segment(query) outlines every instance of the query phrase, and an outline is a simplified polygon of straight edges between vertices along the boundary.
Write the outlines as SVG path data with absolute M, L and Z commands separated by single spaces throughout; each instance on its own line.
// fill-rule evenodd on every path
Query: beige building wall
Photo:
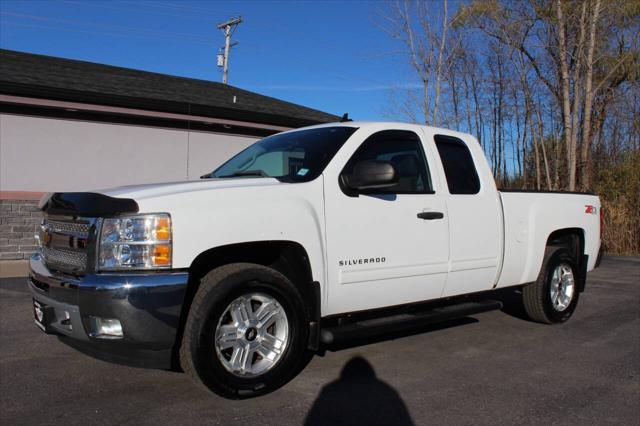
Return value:
M 257 138 L 162 128 L 35 117 L 6 114 L 0 114 L 0 191 L 83 191 L 123 185 L 194 179 L 211 171 L 232 156 L 254 142 Z

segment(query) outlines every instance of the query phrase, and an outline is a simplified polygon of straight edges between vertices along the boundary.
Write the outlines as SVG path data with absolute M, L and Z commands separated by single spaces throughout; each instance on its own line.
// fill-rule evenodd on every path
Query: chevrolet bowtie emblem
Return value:
M 43 229 L 42 238 L 42 242 L 43 246 L 48 246 L 50 243 L 52 239 L 52 234 L 49 228 L 45 227 Z

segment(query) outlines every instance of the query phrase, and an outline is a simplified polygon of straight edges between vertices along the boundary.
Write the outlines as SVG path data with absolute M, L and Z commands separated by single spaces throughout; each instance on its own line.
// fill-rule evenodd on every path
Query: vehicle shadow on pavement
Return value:
M 502 312 L 515 318 L 527 321 L 532 321 L 526 313 L 522 299 L 522 294 L 520 289 L 508 288 L 496 290 L 491 294 L 493 299 L 501 301 L 503 304 Z
M 395 389 L 377 377 L 373 368 L 369 362 L 360 356 L 351 359 L 344 367 L 338 380 L 324 386 L 309 412 L 304 422 L 305 426 L 358 424 L 363 425 L 387 425 L 391 424 L 401 426 L 414 424 L 405 403 Z

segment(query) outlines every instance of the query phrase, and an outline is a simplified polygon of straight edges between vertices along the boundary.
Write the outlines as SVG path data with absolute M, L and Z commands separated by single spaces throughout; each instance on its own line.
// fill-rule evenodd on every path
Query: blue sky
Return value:
M 348 112 L 352 118 L 368 120 L 402 118 L 399 114 L 394 117 L 391 99 L 394 88 L 410 87 L 417 82 L 399 45 L 376 25 L 378 11 L 386 6 L 383 2 L 349 1 L 304 2 L 272 1 L 89 1 L 85 0 L 37 1 L 0 0 L 0 47 L 10 49 L 102 63 L 175 75 L 221 82 L 221 74 L 216 66 L 216 54 L 224 39 L 216 24 L 239 14 L 244 20 L 233 37 L 240 42 L 231 52 L 230 84 L 253 91 L 337 114 Z

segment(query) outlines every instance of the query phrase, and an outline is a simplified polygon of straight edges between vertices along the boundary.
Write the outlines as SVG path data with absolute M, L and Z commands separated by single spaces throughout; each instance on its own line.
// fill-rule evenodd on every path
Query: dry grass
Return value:
M 595 192 L 600 196 L 604 215 L 604 222 L 603 239 L 607 252 L 615 254 L 640 255 L 640 152 L 627 154 L 617 161 L 599 161 L 600 167 L 596 173 Z
M 620 155 L 615 158 L 600 154 L 600 158 L 593 159 L 594 169 L 592 175 L 593 191 L 600 196 L 604 220 L 602 239 L 607 253 L 625 255 L 640 255 L 640 151 L 631 151 Z M 521 176 L 511 179 L 507 184 L 502 186 L 506 188 L 535 188 L 535 183 L 530 172 L 528 182 L 524 182 Z
M 620 204 L 616 201 L 612 202 L 605 199 L 601 199 L 604 212 L 604 226 L 602 237 L 607 253 L 618 254 L 635 255 L 640 254 L 640 221 L 638 217 L 637 211 L 633 211 L 625 203 Z

